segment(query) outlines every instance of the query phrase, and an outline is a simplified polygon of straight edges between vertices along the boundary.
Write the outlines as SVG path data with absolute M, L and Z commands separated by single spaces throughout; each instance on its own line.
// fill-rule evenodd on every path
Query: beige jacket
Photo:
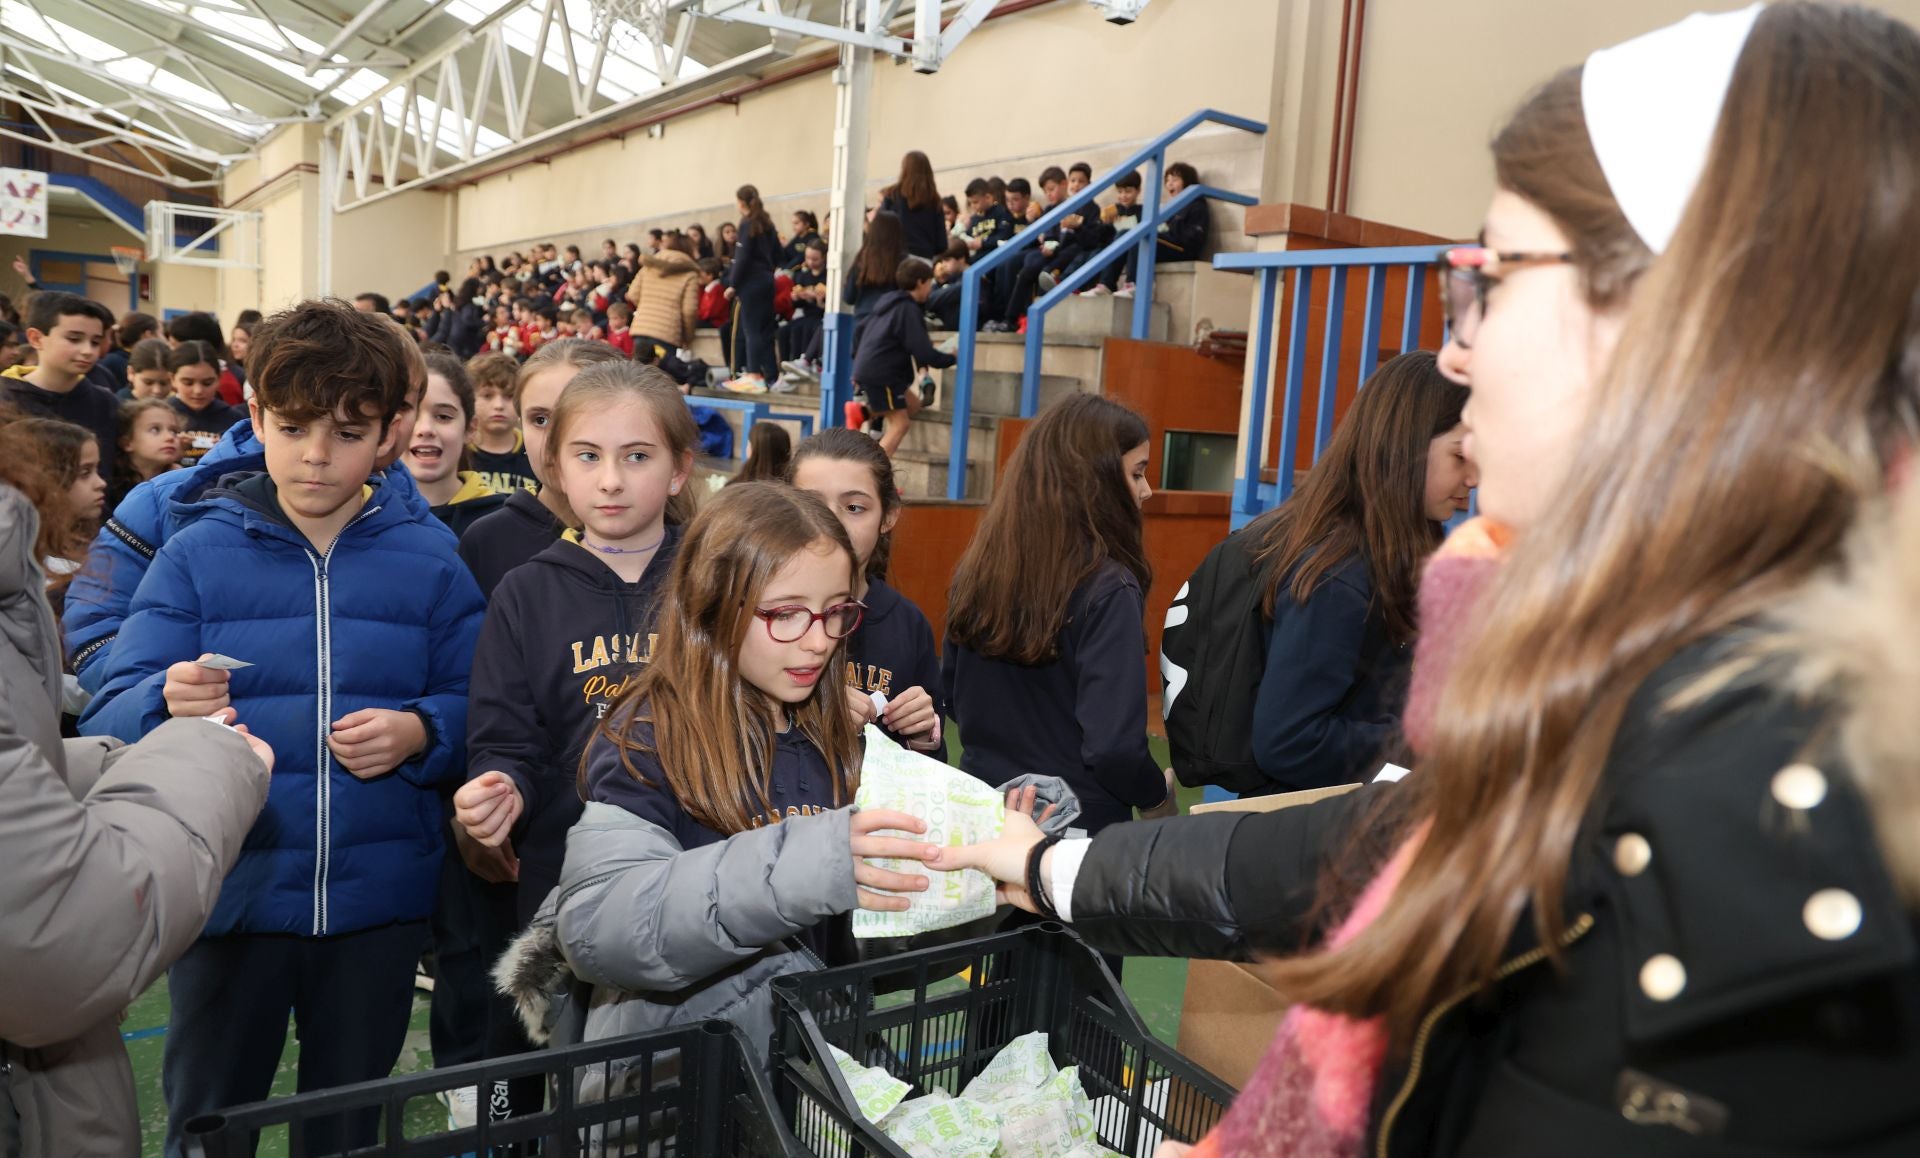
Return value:
M 100 739 L 61 741 L 58 720 L 61 673 L 59 638 L 44 593 L 45 578 L 32 550 L 38 516 L 20 492 L 0 484 L 0 915 L 0 1154 L 25 1156 L 132 1155 L 140 1150 L 140 1131 L 128 1058 L 118 1032 L 123 1011 L 196 939 L 267 795 L 268 771 L 239 734 L 203 720 L 172 720 L 130 748 Z
M 631 327 L 632 333 L 672 343 L 676 348 L 689 346 L 697 323 L 701 287 L 695 260 L 675 250 L 645 257 L 630 285 L 627 297 L 635 312 Z

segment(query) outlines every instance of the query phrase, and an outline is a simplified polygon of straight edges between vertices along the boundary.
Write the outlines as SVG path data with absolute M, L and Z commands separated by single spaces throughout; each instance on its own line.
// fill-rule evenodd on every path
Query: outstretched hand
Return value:
M 1030 814 L 1035 790 L 1030 787 L 1009 793 L 1008 808 L 1001 834 L 993 840 L 959 847 L 939 847 L 925 861 L 928 867 L 940 871 L 954 871 L 971 868 L 985 872 L 999 884 L 998 899 L 1032 913 L 1039 912 L 1026 888 L 1027 861 L 1032 849 L 1043 839 L 1043 833 Z
M 873 835 L 886 830 L 924 834 L 926 822 L 905 813 L 881 809 L 867 809 L 853 813 L 850 826 L 850 842 L 859 907 L 872 911 L 905 911 L 909 906 L 909 898 L 872 891 L 885 890 L 890 893 L 923 892 L 928 886 L 927 877 L 894 872 L 866 862 L 868 858 L 914 860 L 928 863 L 940 850 L 938 846 L 902 837 Z

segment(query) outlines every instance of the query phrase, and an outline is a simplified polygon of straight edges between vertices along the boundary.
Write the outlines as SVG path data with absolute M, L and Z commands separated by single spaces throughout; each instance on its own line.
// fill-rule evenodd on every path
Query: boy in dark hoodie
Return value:
M 176 503 L 168 519 L 178 527 L 143 578 L 112 654 L 107 680 L 82 721 L 83 732 L 133 742 L 171 717 L 207 716 L 226 707 L 279 753 L 266 808 L 222 888 L 203 935 L 169 971 L 170 1016 L 163 1061 L 169 1154 L 179 1154 L 188 1119 L 269 1095 L 291 1014 L 299 1013 L 301 1092 L 388 1076 L 408 1031 L 415 967 L 426 944 L 444 842 L 437 785 L 460 778 L 464 765 L 468 676 L 484 606 L 449 537 L 414 520 L 390 476 L 374 472 L 384 437 L 409 392 L 412 341 L 390 320 L 336 302 L 310 301 L 270 318 L 257 334 L 250 419 L 263 447 L 264 471 L 228 474 L 192 504 Z M 305 1128 L 307 1149 L 330 1153 L 375 1143 L 378 1111 L 319 1119 Z M 239 670 L 209 665 L 210 652 L 243 661 Z
M 924 308 L 932 289 L 933 267 L 922 258 L 907 258 L 896 269 L 896 290 L 883 297 L 863 326 L 853 365 L 853 379 L 866 398 L 868 410 L 883 417 L 882 449 L 892 458 L 905 437 L 914 414 L 922 408 L 922 400 L 913 388 L 916 363 L 933 369 L 954 366 L 956 358 L 935 348 L 926 329 Z
M 967 185 L 965 192 L 971 213 L 960 238 L 970 251 L 970 264 L 976 264 L 1017 234 L 1015 223 L 1007 208 L 996 200 L 990 182 L 982 178 L 976 178 Z M 1004 313 L 1006 297 L 1011 293 L 1012 280 L 1009 273 L 1018 273 L 1002 267 L 987 276 L 979 317 L 982 324 L 1000 317 Z

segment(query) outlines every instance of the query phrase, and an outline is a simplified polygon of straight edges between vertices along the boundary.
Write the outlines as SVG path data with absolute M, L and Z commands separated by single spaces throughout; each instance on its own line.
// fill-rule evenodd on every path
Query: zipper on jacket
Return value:
M 322 936 L 328 933 L 328 887 L 331 831 L 330 818 L 332 754 L 328 742 L 331 732 L 331 666 L 330 583 L 329 564 L 331 551 L 352 526 L 381 509 L 377 504 L 365 509 L 343 526 L 324 554 L 302 541 L 314 570 L 317 668 L 316 827 L 316 856 L 314 882 L 313 936 Z
M 1546 959 L 1550 953 L 1549 947 L 1542 945 L 1503 963 L 1488 982 L 1463 988 L 1433 1009 L 1422 1019 L 1413 1046 L 1407 1077 L 1383 1117 L 1377 1140 L 1376 1158 L 1389 1158 L 1389 1144 L 1392 1130 L 1421 1076 L 1425 1050 L 1439 1021 L 1462 1003 L 1487 988 Z M 1592 929 L 1594 921 L 1591 915 L 1583 913 L 1560 936 L 1556 946 L 1563 949 L 1570 946 Z

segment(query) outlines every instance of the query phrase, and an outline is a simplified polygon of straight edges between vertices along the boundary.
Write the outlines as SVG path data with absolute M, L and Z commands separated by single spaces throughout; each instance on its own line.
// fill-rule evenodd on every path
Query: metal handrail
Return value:
M 1225 253 L 1213 259 L 1216 269 L 1249 272 L 1257 276 L 1256 305 L 1249 351 L 1251 398 L 1247 407 L 1247 427 L 1240 451 L 1242 457 L 1232 499 L 1232 526 L 1236 529 L 1291 496 L 1294 481 L 1291 457 L 1298 441 L 1305 398 L 1310 297 L 1316 269 L 1329 271 L 1313 452 L 1316 461 L 1332 439 L 1348 277 L 1356 268 L 1368 270 L 1358 378 L 1363 384 L 1376 370 L 1386 295 L 1386 271 L 1397 267 L 1409 270 L 1398 351 L 1404 353 L 1418 347 L 1429 267 L 1445 245 L 1357 249 Z M 1268 455 L 1270 381 L 1276 342 L 1276 315 L 1282 300 L 1283 280 L 1293 270 L 1277 476 L 1274 484 L 1261 483 L 1260 474 Z

